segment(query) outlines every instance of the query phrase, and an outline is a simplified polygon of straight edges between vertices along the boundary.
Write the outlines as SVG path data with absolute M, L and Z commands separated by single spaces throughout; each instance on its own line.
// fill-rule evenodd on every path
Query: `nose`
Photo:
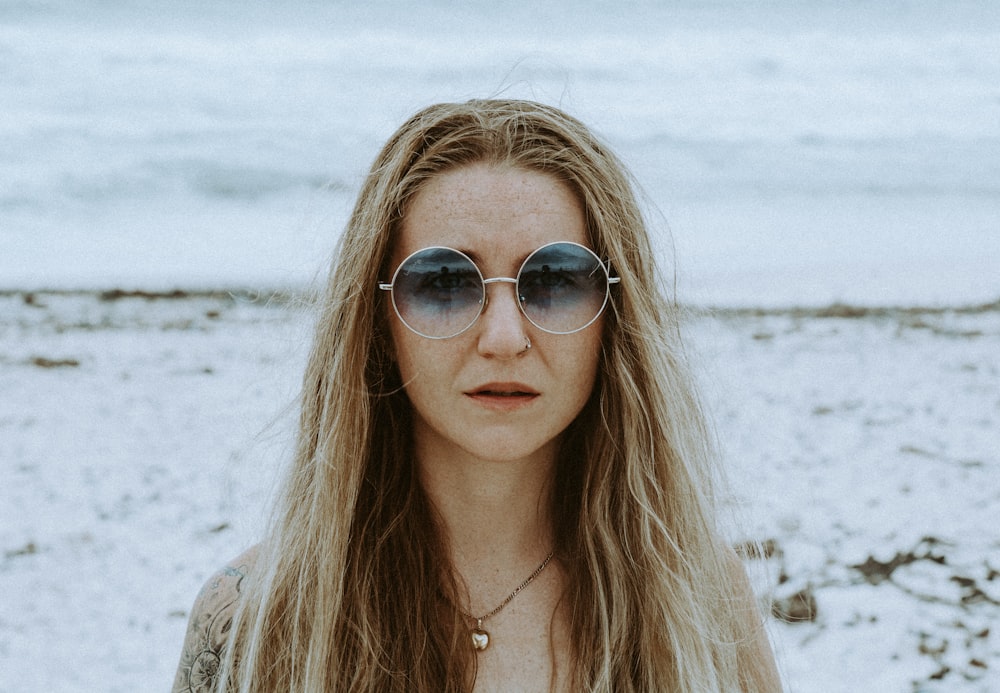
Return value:
M 526 320 L 518 305 L 516 291 L 516 283 L 512 280 L 499 279 L 487 282 L 486 306 L 479 318 L 479 330 L 477 346 L 480 355 L 505 360 L 513 359 L 525 352 L 529 338 L 525 331 Z M 502 285 L 490 287 L 494 283 Z

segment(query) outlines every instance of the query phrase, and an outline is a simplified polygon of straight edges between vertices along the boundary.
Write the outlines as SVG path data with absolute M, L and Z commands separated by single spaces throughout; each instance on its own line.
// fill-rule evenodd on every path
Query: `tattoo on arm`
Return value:
M 228 636 L 232 626 L 233 615 L 239 599 L 247 567 L 242 565 L 238 567 L 228 566 L 215 576 L 199 593 L 189 623 L 181 659 L 173 687 L 174 693 L 208 693 L 215 690 Z

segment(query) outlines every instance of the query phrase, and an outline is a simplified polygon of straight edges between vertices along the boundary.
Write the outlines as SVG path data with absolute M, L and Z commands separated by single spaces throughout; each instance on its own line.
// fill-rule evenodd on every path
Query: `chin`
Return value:
M 516 432 L 512 435 L 499 438 L 481 439 L 474 444 L 467 447 L 468 451 L 485 460 L 500 462 L 514 462 L 527 459 L 554 460 L 558 447 L 558 438 L 549 438 L 533 443 L 525 438 L 523 432 Z

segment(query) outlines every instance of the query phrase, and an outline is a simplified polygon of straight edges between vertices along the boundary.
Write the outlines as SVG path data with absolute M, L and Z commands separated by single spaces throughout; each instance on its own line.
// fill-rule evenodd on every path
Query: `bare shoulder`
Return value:
M 192 608 L 181 656 L 173 687 L 174 693 L 190 693 L 213 690 L 223 656 L 234 613 L 241 597 L 243 581 L 257 560 L 258 548 L 253 547 L 231 561 L 227 565 L 210 577 L 199 593 Z

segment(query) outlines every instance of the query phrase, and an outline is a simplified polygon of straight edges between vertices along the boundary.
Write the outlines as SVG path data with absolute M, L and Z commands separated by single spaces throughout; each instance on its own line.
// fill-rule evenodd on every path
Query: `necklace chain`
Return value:
M 545 558 L 542 563 L 495 608 L 482 616 L 477 617 L 460 609 L 460 613 L 467 618 L 475 621 L 476 625 L 470 633 L 473 647 L 478 651 L 486 650 L 490 643 L 490 633 L 483 628 L 483 622 L 499 613 L 504 608 L 524 589 L 544 570 L 554 555 L 552 550 Z
M 475 620 L 480 626 L 482 622 L 494 616 L 504 608 L 525 588 L 544 570 L 554 555 L 554 551 L 551 551 L 545 558 L 542 563 L 495 608 L 483 616 L 477 617 L 464 611 L 460 612 L 469 619 Z

